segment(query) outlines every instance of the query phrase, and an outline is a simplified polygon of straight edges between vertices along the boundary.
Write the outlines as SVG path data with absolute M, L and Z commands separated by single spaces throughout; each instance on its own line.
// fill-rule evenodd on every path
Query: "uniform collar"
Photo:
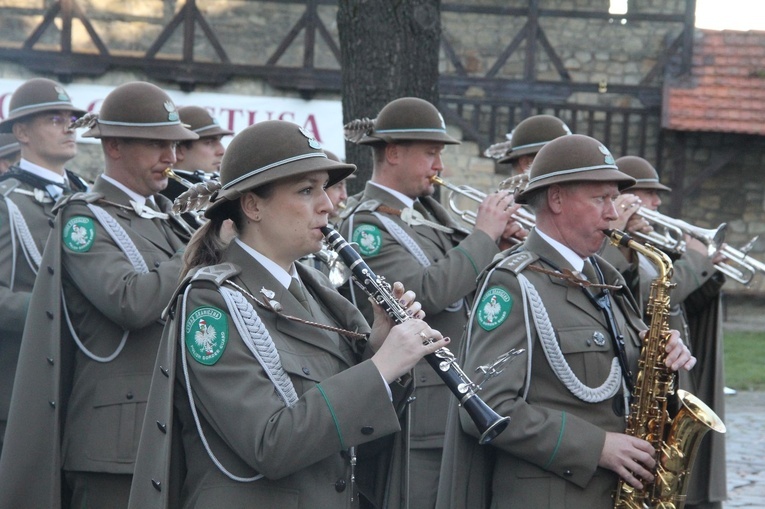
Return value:
M 402 202 L 405 206 L 409 208 L 413 208 L 415 200 L 395 190 L 372 181 L 367 182 L 372 185 L 389 193 Z
M 285 288 L 289 288 L 292 278 L 297 279 L 299 283 L 302 283 L 295 269 L 294 262 L 290 268 L 290 272 L 286 271 L 273 261 L 264 255 L 242 241 L 237 237 L 235 241 L 245 252 L 251 256 L 258 262 Z
M 541 231 L 538 227 L 535 227 L 537 234 L 565 259 L 571 266 L 574 270 L 581 272 L 584 266 L 584 261 L 581 257 L 568 247 Z
M 67 184 L 64 176 L 60 174 L 31 162 L 22 158 L 17 165 L 21 169 L 51 182 L 63 185 Z
M 130 189 L 126 186 L 120 182 L 113 178 L 103 173 L 100 177 L 119 189 L 129 196 L 131 200 L 142 206 L 146 204 L 147 201 L 150 201 L 156 205 L 156 202 L 154 202 L 153 197 L 146 197 L 141 195 Z

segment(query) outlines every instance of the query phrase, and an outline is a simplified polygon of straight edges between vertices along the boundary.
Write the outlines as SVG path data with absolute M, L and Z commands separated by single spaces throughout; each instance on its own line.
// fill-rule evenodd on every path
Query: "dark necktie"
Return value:
M 288 288 L 289 291 L 308 312 L 311 313 L 310 306 L 307 297 L 303 288 L 299 281 L 295 278 L 291 278 L 290 284 Z
M 595 269 L 593 265 L 589 259 L 584 261 L 584 266 L 582 270 L 582 273 L 587 279 L 590 283 L 597 284 L 600 282 Z

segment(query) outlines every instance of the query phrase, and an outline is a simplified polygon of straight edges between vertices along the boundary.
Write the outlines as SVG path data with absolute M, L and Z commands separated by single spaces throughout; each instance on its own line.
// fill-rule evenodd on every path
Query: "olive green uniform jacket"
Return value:
M 36 263 L 25 256 L 17 231 L 11 232 L 8 207 L 2 196 L 6 197 L 14 203 L 23 217 L 37 251 L 41 255 L 53 224 L 53 213 L 54 197 L 43 188 L 50 184 L 59 194 L 63 189 L 48 181 L 14 166 L 10 172 L 0 177 L 0 450 L 3 442 L 3 432 L 7 420 L 22 335 L 37 270 Z M 87 190 L 86 182 L 67 170 L 67 176 L 75 192 Z
M 128 196 L 102 179 L 97 179 L 91 194 L 79 195 L 60 201 L 54 229 L 46 245 L 39 277 L 34 288 L 21 349 L 7 432 L 9 440 L 0 463 L 0 508 L 34 507 L 61 508 L 61 469 L 131 475 L 151 377 L 162 328 L 160 316 L 176 287 L 187 230 L 180 219 L 173 217 L 162 226 L 158 220 L 140 218 L 134 211 L 96 201 L 128 234 L 148 267 L 148 273 L 139 273 L 85 205 L 102 196 L 106 201 L 128 206 Z M 76 252 L 64 246 L 62 236 L 68 222 L 74 217 L 91 218 L 94 229 L 93 242 L 87 250 Z M 61 295 L 63 289 L 70 318 L 84 347 L 96 355 L 105 357 L 116 351 L 125 330 L 130 331 L 124 348 L 114 360 L 104 363 L 92 361 L 74 344 L 62 314 Z M 156 200 L 163 210 L 169 210 L 170 202 L 159 195 Z
M 721 301 L 720 291 L 725 280 L 724 275 L 716 270 L 709 257 L 690 249 L 673 263 L 673 275 L 671 280 L 675 285 L 669 294 L 672 306 L 669 319 L 669 328 L 680 331 L 684 342 L 692 354 L 697 357 L 697 365 L 689 372 L 681 370 L 678 374 L 678 387 L 692 393 L 707 404 L 723 420 L 725 415 L 723 343 Z M 708 501 L 722 501 L 727 498 L 725 436 L 711 431 L 701 442 L 694 465 L 686 503 L 698 503 Z M 617 247 L 609 245 L 603 249 L 602 256 L 616 267 L 625 277 L 631 287 L 636 288 L 636 298 L 644 311 L 649 296 L 651 280 L 639 277 L 638 264 L 629 264 Z
M 556 375 L 544 352 L 533 318 L 526 322 L 518 274 L 522 274 L 533 284 L 548 314 L 557 343 L 570 369 L 583 384 L 592 388 L 600 386 L 607 378 L 616 354 L 602 311 L 594 306 L 579 287 L 560 278 L 530 270 L 530 264 L 549 269 L 574 269 L 534 229 L 518 251 L 502 253 L 483 274 L 461 355 L 466 373 L 473 373 L 478 366 L 490 364 L 511 349 L 526 349 L 500 375 L 487 381 L 479 393 L 480 397 L 499 414 L 511 418 L 508 427 L 488 445 L 478 446 L 475 427 L 463 410 L 459 410 L 459 422 L 450 415 L 437 508 L 463 509 L 504 508 L 611 508 L 618 478 L 614 472 L 598 467 L 606 432 L 624 432 L 626 425 L 623 413 L 623 391 L 601 402 L 588 403 L 573 395 Z M 645 328 L 631 294 L 625 289 L 611 293 L 611 304 L 625 342 L 625 350 L 634 374 L 640 346 L 639 331 Z M 506 298 L 503 311 L 494 315 L 491 322 L 482 308 L 491 294 Z M 622 276 L 602 259 L 595 257 L 608 285 L 625 285 Z
M 424 311 L 429 325 L 452 339 L 451 348 L 456 351 L 466 322 L 471 299 L 476 287 L 476 277 L 499 251 L 495 241 L 479 230 L 469 234 L 454 221 L 446 210 L 432 198 L 419 198 L 433 215 L 432 220 L 454 229 L 454 233 L 439 232 L 428 226 L 409 226 L 398 216 L 384 213 L 414 240 L 428 258 L 430 265 L 425 267 L 387 231 L 384 225 L 370 212 L 379 204 L 400 210 L 405 205 L 383 189 L 367 183 L 364 193 L 352 207 L 344 212 L 339 232 L 351 243 L 355 232 L 360 229 L 378 229 L 380 237 L 380 250 L 373 254 L 361 253 L 365 261 L 376 274 L 385 278 L 391 284 L 399 280 L 406 289 L 414 292 Z M 452 397 L 447 387 L 424 359 L 415 368 L 415 401 L 411 404 L 412 420 L 412 433 L 411 444 L 413 448 L 441 448 L 448 405 Z M 371 306 L 360 290 L 350 285 L 353 301 L 370 321 L 372 315 Z
M 205 269 L 217 277 L 196 277 L 190 284 L 184 313 L 185 280 L 173 305 L 157 359 L 130 500 L 130 508 L 224 508 L 335 509 L 357 507 L 360 499 L 354 491 L 361 483 L 366 490 L 378 473 L 384 479 L 384 472 L 375 472 L 374 460 L 359 446 L 354 487 L 347 449 L 375 440 L 400 430 L 398 409 L 410 392 L 406 386 L 392 383 L 393 403 L 377 367 L 363 357 L 365 340 L 353 339 L 303 323 L 295 322 L 260 307 L 246 297 L 272 340 L 282 367 L 295 389 L 297 401 L 290 407 L 280 398 L 266 372 L 244 342 L 217 287 L 228 279 L 260 300 L 262 287 L 275 292 L 272 298 L 282 304 L 284 314 L 331 325 L 366 334 L 370 331 L 362 315 L 332 287 L 324 275 L 297 262 L 296 267 L 303 283 L 313 297 L 313 316 L 262 266 L 234 241 L 224 255 L 224 263 Z M 228 340 L 219 358 L 208 365 L 197 361 L 189 351 L 194 314 L 211 307 L 223 311 L 223 319 L 216 322 L 217 332 L 227 331 Z M 202 436 L 223 468 L 244 480 L 261 474 L 265 477 L 249 482 L 234 481 L 219 470 L 204 447 Z M 202 435 L 194 421 L 187 390 L 190 385 Z M 378 507 L 402 507 L 400 500 L 392 499 Z

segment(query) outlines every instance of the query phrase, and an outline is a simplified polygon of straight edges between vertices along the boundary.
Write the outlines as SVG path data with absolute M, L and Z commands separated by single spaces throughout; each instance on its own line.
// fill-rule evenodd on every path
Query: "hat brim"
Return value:
M 211 219 L 217 216 L 230 217 L 232 213 L 230 206 L 235 204 L 240 196 L 245 192 L 282 179 L 316 171 L 328 171 L 328 177 L 327 188 L 341 181 L 353 173 L 356 169 L 355 165 L 337 162 L 325 157 L 317 157 L 290 162 L 262 173 L 243 180 L 230 187 L 219 190 L 205 211 L 205 217 Z
M 8 133 L 12 132 L 13 124 L 25 118 L 41 113 L 52 111 L 70 111 L 78 118 L 83 116 L 86 112 L 86 111 L 67 104 L 62 104 L 54 106 L 48 105 L 26 109 L 21 114 L 15 114 L 11 113 L 8 118 L 0 122 L 0 133 Z
M 671 188 L 660 183 L 654 182 L 635 182 L 637 183 L 624 189 L 621 191 L 627 192 L 646 189 L 650 190 L 654 190 L 671 192 L 673 190 Z
M 596 169 L 563 175 L 559 175 L 545 179 L 541 179 L 530 183 L 524 190 L 515 196 L 515 202 L 521 204 L 526 204 L 528 197 L 536 191 L 554 184 L 596 182 L 615 182 L 621 191 L 635 184 L 635 179 L 624 173 L 615 169 Z
M 199 138 L 199 135 L 179 124 L 163 126 L 150 126 L 146 127 L 132 126 L 118 126 L 98 123 L 86 132 L 82 134 L 82 137 L 91 138 L 126 138 L 177 141 L 195 140 Z
M 545 144 L 540 144 L 539 146 L 531 147 L 527 147 L 509 151 L 505 156 L 497 160 L 497 164 L 509 164 L 516 160 L 522 156 L 527 155 L 535 155 Z
M 364 145 L 371 145 L 385 143 L 393 143 L 409 141 L 419 141 L 434 142 L 448 144 L 461 144 L 461 142 L 442 132 L 403 132 L 399 133 L 390 133 L 367 135 L 357 142 L 357 144 Z
M 193 131 L 201 138 L 216 136 L 222 136 L 233 135 L 234 133 L 233 131 L 221 128 L 220 126 L 215 126 L 208 129 L 201 129 Z

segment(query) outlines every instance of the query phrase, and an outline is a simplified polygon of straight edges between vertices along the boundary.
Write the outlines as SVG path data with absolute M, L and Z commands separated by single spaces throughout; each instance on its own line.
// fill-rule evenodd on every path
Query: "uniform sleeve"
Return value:
M 126 330 L 136 330 L 147 326 L 160 318 L 161 312 L 167 305 L 177 286 L 182 263 L 182 251 L 170 257 L 144 239 L 131 236 L 148 267 L 148 273 L 138 272 L 124 252 L 116 244 L 86 206 L 72 203 L 59 213 L 64 225 L 73 217 L 89 218 L 95 235 L 90 246 L 74 250 L 62 241 L 62 264 L 71 281 L 91 303 L 97 309 L 111 321 Z
M 496 289 L 504 290 L 511 298 L 511 307 L 506 318 L 496 327 L 480 325 L 480 312 L 473 313 L 469 335 L 465 340 L 470 342 L 465 357 L 465 372 L 473 374 L 478 366 L 489 364 L 511 349 L 527 349 L 517 358 L 498 376 L 484 383 L 480 394 L 482 399 L 499 414 L 511 418 L 508 428 L 491 442 L 492 446 L 584 487 L 595 472 L 605 440 L 604 430 L 570 413 L 536 404 L 529 404 L 523 398 L 528 366 L 528 344 L 520 287 L 515 277 L 503 271 L 493 271 L 483 293 Z M 460 418 L 464 432 L 478 437 L 478 432 L 467 414 L 461 409 Z M 481 303 L 484 295 L 478 295 L 475 302 Z M 531 329 L 532 338 L 536 338 L 536 330 Z
M 386 278 L 390 283 L 401 281 L 407 289 L 414 291 L 426 314 L 436 314 L 475 290 L 477 277 L 499 251 L 498 246 L 487 234 L 478 230 L 474 231 L 455 246 L 434 260 L 429 266 L 425 267 L 403 246 L 396 241 L 372 214 L 360 213 L 353 216 L 354 230 L 360 226 L 369 225 L 376 227 L 380 233 L 381 241 L 379 250 L 373 254 L 362 254 L 366 262 L 375 273 Z M 341 234 L 350 240 L 354 234 L 349 229 L 349 222 L 345 221 L 341 227 Z
M 0 197 L 0 322 L 2 330 L 17 333 L 22 333 L 32 292 L 11 289 L 12 273 L 14 266 L 13 253 L 16 248 L 16 258 L 25 256 L 17 246 L 13 246 L 8 211 L 5 200 Z
M 303 360 L 304 369 L 289 369 L 288 361 L 296 362 L 290 349 L 296 338 L 282 336 L 274 340 L 279 346 L 281 361 L 292 381 L 298 395 L 298 401 L 290 408 L 279 398 L 270 379 L 242 340 L 230 316 L 227 316 L 228 341 L 218 360 L 210 366 L 196 361 L 190 354 L 188 332 L 181 354 L 188 358 L 189 378 L 199 412 L 226 444 L 248 465 L 268 478 L 277 479 L 290 475 L 351 446 L 359 445 L 400 430 L 400 425 L 385 384 L 371 360 L 365 361 L 320 380 L 310 378 L 334 359 L 329 353 L 318 348 L 311 349 L 310 361 Z M 186 323 L 196 310 L 210 306 L 223 310 L 228 309 L 219 293 L 213 289 L 195 288 L 189 295 Z
M 673 271 L 672 282 L 677 284 L 670 293 L 670 298 L 673 304 L 683 303 L 688 296 L 703 285 L 710 278 L 717 272 L 716 268 L 709 257 L 696 251 L 687 250 L 680 259 L 674 262 L 673 267 Z

